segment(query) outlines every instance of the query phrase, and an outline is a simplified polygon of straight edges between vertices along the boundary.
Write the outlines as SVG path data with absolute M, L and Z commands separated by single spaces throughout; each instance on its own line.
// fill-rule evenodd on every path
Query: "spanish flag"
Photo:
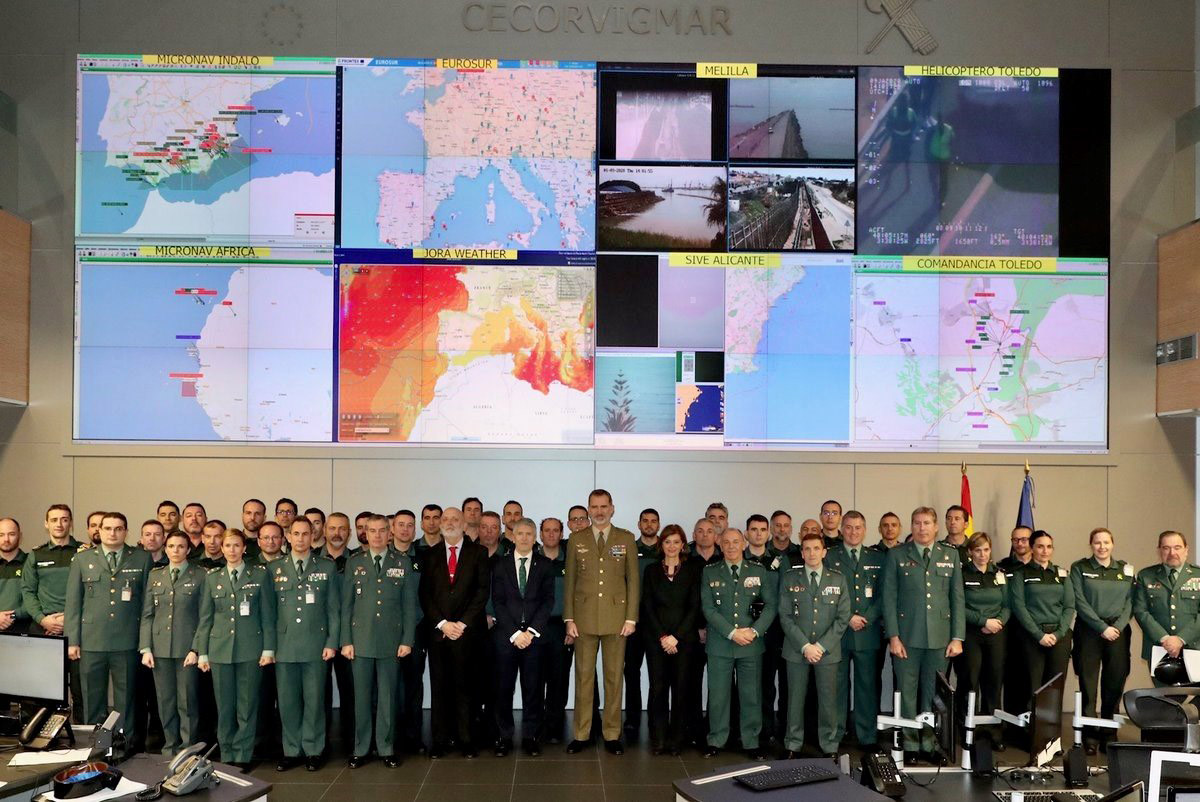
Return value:
M 973 514 L 971 502 L 969 479 L 968 479 L 965 461 L 962 466 L 961 491 L 961 497 L 960 504 L 966 511 L 966 527 L 964 533 L 967 538 L 970 538 L 975 532 L 973 525 Z

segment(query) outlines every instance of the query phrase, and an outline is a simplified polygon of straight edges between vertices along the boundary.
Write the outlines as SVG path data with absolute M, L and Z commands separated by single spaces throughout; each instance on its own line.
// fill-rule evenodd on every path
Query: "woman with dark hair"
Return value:
M 1001 688 L 1003 683 L 1007 636 L 1007 626 L 1011 613 L 1008 598 L 1007 576 L 991 561 L 992 547 L 989 535 L 985 532 L 978 532 L 967 540 L 966 549 L 970 559 L 963 565 L 963 574 L 966 620 L 967 626 L 962 658 L 966 669 L 966 680 L 960 687 L 961 704 L 965 705 L 967 693 L 973 691 L 976 695 L 976 711 L 988 716 L 999 706 Z
M 1077 615 L 1074 630 L 1073 660 L 1082 696 L 1083 716 L 1095 716 L 1097 697 L 1100 701 L 1100 717 L 1110 719 L 1117 711 L 1126 680 L 1130 672 L 1130 649 L 1132 602 L 1134 571 L 1127 563 L 1113 558 L 1114 537 L 1108 529 L 1098 526 L 1088 536 L 1093 556 L 1076 561 L 1071 568 L 1070 575 L 1075 596 Z M 1096 754 L 1097 747 L 1106 748 L 1108 730 L 1093 731 L 1085 728 L 1085 751 L 1090 755 Z
M 1052 536 L 1044 530 L 1036 530 L 1031 537 L 1032 561 L 1014 573 L 1011 601 L 1013 613 L 1024 631 L 1024 649 L 1031 690 L 1035 690 L 1058 674 L 1066 671 L 1071 649 L 1071 626 L 1075 611 L 1075 595 L 1067 570 L 1052 563 L 1054 548 Z
M 687 548 L 683 528 L 671 523 L 662 530 L 658 543 L 659 559 L 646 567 L 642 580 L 640 616 L 649 670 L 649 725 L 652 751 L 656 756 L 666 750 L 675 756 L 681 752 L 687 715 L 684 707 L 694 662 L 704 657 L 699 650 L 699 631 L 702 621 L 700 611 L 700 564 L 687 558 Z

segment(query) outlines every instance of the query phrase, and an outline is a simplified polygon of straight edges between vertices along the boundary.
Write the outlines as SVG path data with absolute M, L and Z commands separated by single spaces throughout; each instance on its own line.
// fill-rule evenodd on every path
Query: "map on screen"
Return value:
M 593 63 L 499 62 L 485 69 L 440 68 L 434 60 L 375 60 L 341 59 L 340 63 L 342 134 L 340 155 L 342 216 L 339 245 L 356 248 L 400 248 L 485 247 L 556 251 L 587 251 L 595 248 L 595 197 L 596 79 Z
M 87 237 L 190 237 L 213 241 L 290 241 L 332 245 L 334 204 L 335 77 L 332 59 L 237 58 L 177 64 L 164 57 L 80 57 L 77 151 L 77 235 Z
M 332 438 L 332 380 L 333 272 L 330 252 L 321 256 L 310 251 L 263 253 L 264 249 L 199 246 L 152 246 L 135 248 L 77 248 L 77 301 L 75 350 L 76 438 L 88 440 L 189 440 L 329 442 Z M 224 251 L 243 251 L 245 256 L 225 256 Z

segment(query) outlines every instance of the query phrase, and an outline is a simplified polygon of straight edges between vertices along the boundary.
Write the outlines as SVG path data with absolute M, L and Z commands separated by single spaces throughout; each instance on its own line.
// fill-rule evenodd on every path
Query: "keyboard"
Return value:
M 1011 802 L 1013 797 L 1014 793 L 1023 793 L 1024 802 L 1090 802 L 1100 798 L 1101 794 L 1090 790 L 1070 789 L 1063 789 L 1059 790 L 1045 790 L 1017 792 L 1009 790 L 992 792 L 999 802 Z
M 736 782 L 755 791 L 763 791 L 825 781 L 836 780 L 839 776 L 837 772 L 816 766 L 800 766 L 786 769 L 773 769 L 735 777 Z

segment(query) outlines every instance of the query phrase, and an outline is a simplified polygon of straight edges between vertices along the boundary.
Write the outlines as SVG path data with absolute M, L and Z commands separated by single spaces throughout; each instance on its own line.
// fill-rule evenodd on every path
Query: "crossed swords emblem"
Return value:
M 928 55 L 936 49 L 937 43 L 928 29 L 913 10 L 914 0 L 866 0 L 867 9 L 874 13 L 886 13 L 890 19 L 886 25 L 867 46 L 865 52 L 869 54 L 873 52 L 893 28 L 898 28 L 913 50 L 923 55 Z

